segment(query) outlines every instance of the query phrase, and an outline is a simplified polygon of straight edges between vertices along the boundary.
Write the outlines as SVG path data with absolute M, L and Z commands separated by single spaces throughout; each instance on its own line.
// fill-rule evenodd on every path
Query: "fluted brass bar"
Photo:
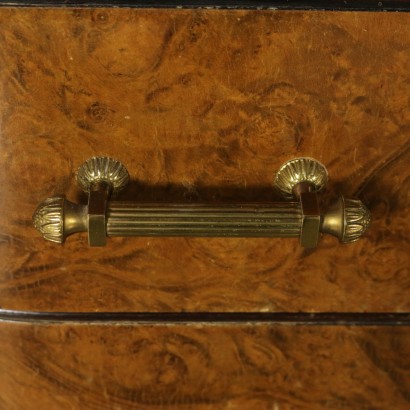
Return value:
M 262 204 L 222 205 L 218 206 L 206 205 L 160 204 L 147 204 L 111 201 L 108 206 L 107 215 L 107 236 L 187 236 L 210 237 L 299 237 L 302 217 L 300 204 L 296 202 Z

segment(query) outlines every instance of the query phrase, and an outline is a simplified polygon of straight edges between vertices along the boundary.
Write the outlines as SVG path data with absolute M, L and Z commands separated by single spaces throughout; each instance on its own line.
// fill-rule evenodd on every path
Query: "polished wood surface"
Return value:
M 24 324 L 2 323 L 0 335 L 0 381 L 1 389 L 0 408 L 9 410 L 64 409 L 223 409 L 254 410 L 258 409 L 293 410 L 305 409 L 404 410 L 409 409 L 410 373 L 410 335 L 408 328 L 308 327 L 253 325 L 230 326 L 138 325 Z
M 0 304 L 2 308 L 41 311 L 350 311 L 399 312 L 409 310 L 409 176 L 410 14 L 401 13 L 348 13 L 280 11 L 80 9 L 6 9 L 0 9 L 0 187 Z M 327 165 L 331 180 L 325 202 L 339 191 L 349 197 L 358 194 L 370 206 L 374 219 L 370 232 L 356 244 L 341 246 L 334 238 L 324 237 L 316 251 L 304 251 L 294 239 L 112 238 L 104 249 L 89 249 L 85 235 L 71 236 L 63 246 L 45 242 L 32 227 L 31 216 L 37 205 L 48 196 L 65 192 L 70 200 L 84 200 L 75 183 L 74 172 L 84 161 L 94 155 L 109 155 L 122 161 L 135 179 L 122 198 L 149 201 L 213 202 L 268 201 L 278 198 L 272 188 L 273 175 L 284 161 L 296 156 L 312 156 Z

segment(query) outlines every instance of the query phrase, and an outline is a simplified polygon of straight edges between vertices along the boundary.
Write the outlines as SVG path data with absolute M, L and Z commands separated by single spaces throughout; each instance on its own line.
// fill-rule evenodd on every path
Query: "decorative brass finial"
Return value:
M 75 204 L 67 200 L 63 194 L 55 197 L 48 198 L 41 203 L 39 205 L 34 213 L 32 218 L 34 227 L 40 232 L 44 239 L 57 243 L 63 243 L 66 237 L 73 233 L 87 231 L 87 206 Z
M 345 212 L 345 221 L 344 234 L 341 240 L 344 243 L 348 243 L 353 242 L 357 240 L 366 232 L 370 225 L 371 221 L 371 217 L 370 212 L 366 206 L 359 200 L 352 199 L 348 199 L 344 198 Z
M 54 197 L 48 198 L 41 203 L 39 205 L 34 213 L 32 218 L 34 226 L 42 235 L 45 239 L 57 243 L 64 243 L 64 229 L 63 225 L 64 219 L 63 213 L 65 196 L 61 195 Z
M 308 157 L 303 157 L 289 160 L 281 166 L 275 178 L 275 185 L 285 196 L 293 196 L 294 192 L 293 191 L 295 186 L 302 183 L 310 184 L 314 192 L 319 192 L 326 186 L 328 178 L 327 170 L 320 162 Z
M 368 229 L 371 221 L 371 216 L 368 209 L 360 200 L 352 199 L 346 199 L 341 195 L 328 209 L 322 218 L 321 227 L 322 232 L 331 234 L 339 238 L 340 242 L 345 243 L 350 243 L 359 239 Z
M 77 173 L 77 181 L 83 191 L 88 192 L 93 184 L 101 182 L 104 182 L 110 185 L 112 189 L 112 194 L 114 195 L 123 189 L 129 183 L 129 175 L 127 170 L 122 163 L 114 159 L 107 157 L 92 157 L 83 164 L 79 169 Z

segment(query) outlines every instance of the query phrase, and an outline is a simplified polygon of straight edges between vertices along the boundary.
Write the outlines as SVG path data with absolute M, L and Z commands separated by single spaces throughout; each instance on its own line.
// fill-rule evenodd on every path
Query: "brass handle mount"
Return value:
M 308 248 L 316 247 L 321 233 L 327 233 L 337 237 L 343 243 L 353 242 L 360 238 L 368 228 L 370 223 L 370 212 L 359 199 L 345 199 L 342 195 L 322 213 L 319 205 L 318 194 L 326 185 L 328 177 L 326 169 L 321 163 L 311 158 L 297 158 L 289 161 L 281 166 L 275 178 L 275 185 L 289 201 L 260 204 L 225 204 L 221 205 L 201 204 L 149 204 L 134 202 L 115 201 L 110 199 L 125 187 L 130 179 L 126 169 L 120 162 L 108 157 L 92 157 L 78 169 L 77 180 L 80 186 L 88 195 L 88 204 L 76 204 L 69 201 L 62 195 L 48 198 L 39 205 L 33 215 L 33 224 L 45 239 L 58 243 L 63 243 L 66 237 L 77 232 L 88 232 L 89 246 L 105 246 L 107 236 L 190 236 L 223 237 L 299 237 L 301 245 Z

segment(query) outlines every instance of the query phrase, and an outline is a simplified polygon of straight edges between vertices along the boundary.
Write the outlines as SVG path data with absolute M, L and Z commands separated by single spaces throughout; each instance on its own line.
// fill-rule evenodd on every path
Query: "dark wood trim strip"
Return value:
M 339 326 L 410 326 L 410 313 L 360 313 L 326 312 L 313 313 L 299 312 L 295 313 L 287 312 L 173 312 L 36 312 L 7 310 L 1 309 L 0 314 L 0 321 L 37 322 L 70 322 L 103 323 L 134 322 L 140 324 L 192 324 L 196 323 L 209 324 L 223 324 L 264 323 L 286 325 L 317 325 L 322 326 L 326 325 Z
M 141 1 L 131 0 L 112 0 L 108 1 L 96 0 L 0 0 L 0 6 L 25 7 L 118 7 L 145 8 L 206 8 L 239 9 L 273 9 L 296 10 L 329 10 L 352 11 L 410 11 L 410 0 L 387 0 L 383 1 L 373 0 L 266 0 L 145 0 Z

